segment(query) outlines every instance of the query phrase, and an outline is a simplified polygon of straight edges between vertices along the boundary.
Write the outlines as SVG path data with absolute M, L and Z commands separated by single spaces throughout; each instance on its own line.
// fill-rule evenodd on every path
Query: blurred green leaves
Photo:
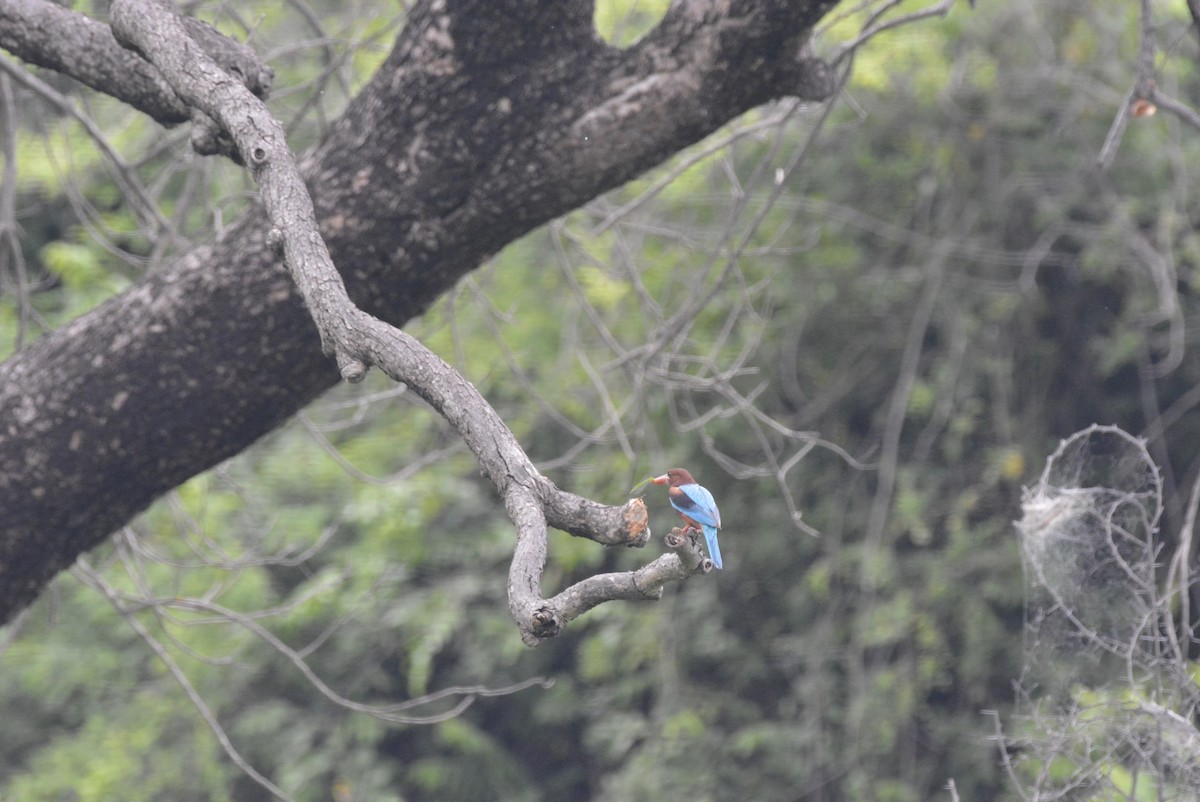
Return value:
M 1164 283 L 1127 245 L 1139 236 L 1172 255 L 1186 315 L 1198 248 L 1187 165 L 1198 155 L 1196 137 L 1159 117 L 1134 123 L 1107 178 L 1089 170 L 1133 70 L 1130 9 L 1076 4 L 1038 10 L 990 5 L 885 34 L 858 54 L 849 94 L 793 169 L 817 125 L 816 111 L 773 103 L 637 180 L 509 246 L 409 328 L 474 381 L 559 486 L 615 504 L 644 476 L 685 464 L 717 495 L 728 569 L 669 588 L 661 603 L 601 606 L 535 652 L 519 644 L 504 597 L 514 534 L 499 499 L 433 412 L 380 377 L 330 393 L 298 420 L 213 472 L 189 482 L 90 557 L 196 685 L 246 757 L 299 800 L 931 799 L 953 778 L 963 799 L 1012 799 L 982 708 L 1007 710 L 1021 662 L 1023 576 L 1010 525 L 1029 464 L 1079 423 L 1144 415 L 1144 359 L 1162 353 Z M 35 607 L 0 659 L 0 797 L 20 799 L 259 799 L 262 793 L 234 769 L 162 666 L 97 595 L 69 577 Z M 143 229 L 91 141 L 59 119 L 19 141 L 19 184 L 37 289 L 28 299 L 51 327 L 93 306 L 175 251 Z M 290 114 L 296 143 L 310 143 L 385 55 L 400 5 L 317 6 L 309 21 L 264 4 L 217 20 L 275 53 L 278 111 Z M 147 147 L 162 134 L 134 120 L 106 127 L 185 240 L 208 241 L 245 205 L 246 179 L 224 166 L 187 167 L 179 149 Z M 391 704 L 453 686 L 499 685 L 547 675 L 555 686 L 476 701 L 462 716 L 432 726 L 392 725 L 340 708 L 318 693 L 293 663 L 217 607 L 231 608 L 270 630 L 337 692 L 367 704 Z M 645 551 L 610 549 L 551 532 L 547 593 L 596 572 L 629 569 L 657 556 L 673 518 L 661 489 L 646 488 L 655 537 Z M 866 539 L 869 511 L 881 487 L 880 444 L 922 291 L 933 264 L 945 264 L 945 283 L 919 340 L 883 531 Z M 626 47 L 651 30 L 667 3 L 597 3 L 597 28 L 607 41 Z M 1200 378 L 1188 364 L 1156 386 L 1166 406 Z M 1165 63 L 1162 80 L 1194 93 L 1194 66 Z M 854 14 L 828 30 L 819 48 L 858 34 L 864 18 Z M 18 303 L 0 297 L 0 337 L 15 342 Z M 1168 447 L 1187 466 L 1197 439 L 1180 435 Z M 125 119 L 119 109 L 88 105 L 104 124 Z M 1132 781 L 1113 763 L 1111 784 L 1132 796 Z M 412 710 L 444 714 L 457 697 Z M 820 536 L 796 527 L 789 501 Z
M 631 45 L 651 30 L 661 20 L 669 5 L 668 0 L 599 0 L 594 7 L 594 22 L 598 35 L 610 44 L 619 47 L 625 47 Z

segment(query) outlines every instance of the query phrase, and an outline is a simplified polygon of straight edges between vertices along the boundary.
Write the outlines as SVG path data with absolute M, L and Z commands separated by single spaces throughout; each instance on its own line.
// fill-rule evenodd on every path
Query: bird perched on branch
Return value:
M 675 468 L 651 481 L 657 485 L 669 485 L 668 492 L 669 501 L 685 523 L 685 532 L 690 529 L 703 532 L 710 558 L 716 568 L 722 569 L 722 561 L 717 538 L 718 531 L 721 527 L 720 514 L 711 492 L 697 483 L 687 469 Z

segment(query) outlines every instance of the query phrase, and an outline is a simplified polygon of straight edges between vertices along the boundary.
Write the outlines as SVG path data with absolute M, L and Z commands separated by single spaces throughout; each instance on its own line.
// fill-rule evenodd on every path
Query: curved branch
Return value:
M 527 644 L 534 645 L 540 640 L 556 636 L 567 623 L 600 604 L 612 600 L 635 601 L 656 601 L 661 598 L 664 585 L 668 582 L 685 580 L 690 574 L 677 555 L 665 554 L 636 571 L 600 574 L 588 577 L 536 605 L 529 617 L 530 631 L 522 630 L 522 636 Z
M 701 551 L 695 539 L 684 535 L 681 529 L 675 527 L 664 541 L 677 552 L 665 554 L 639 569 L 628 572 L 598 574 L 586 578 L 548 599 L 528 602 L 532 605 L 521 628 L 522 639 L 529 645 L 535 645 L 541 640 L 557 635 L 567 623 L 602 603 L 615 600 L 628 601 L 656 601 L 661 599 L 665 585 L 670 582 L 682 581 L 694 574 L 714 571 L 713 563 Z
M 692 0 L 675 3 L 658 29 L 629 50 L 612 49 L 596 39 L 586 1 L 531 5 L 523 0 L 443 0 L 414 4 L 392 53 L 302 166 L 323 237 L 358 308 L 396 326 L 405 323 L 508 242 L 635 176 L 754 106 L 776 97 L 810 93 L 824 69 L 802 53 L 812 26 L 833 5 L 829 0 Z M 0 366 L 0 620 L 5 620 L 35 598 L 50 579 L 169 489 L 242 450 L 336 383 L 338 374 L 321 354 L 313 323 L 266 232 L 280 229 L 257 207 L 213 243 L 149 274 L 129 291 L 34 343 Z M 601 509 L 555 489 L 546 479 L 510 460 L 489 473 L 508 505 L 540 507 L 545 524 L 607 543 L 632 542 L 636 506 Z M 340 343 L 353 355 L 366 315 L 327 321 L 327 343 Z M 7 14 L 19 0 L 0 0 Z
M 630 576 L 613 575 L 560 593 L 560 601 L 543 603 L 539 589 L 546 559 L 548 518 L 569 532 L 606 543 L 642 546 L 649 539 L 648 514 L 640 497 L 615 509 L 561 491 L 541 476 L 502 419 L 465 377 L 410 335 L 356 308 L 318 230 L 314 209 L 280 123 L 261 102 L 195 45 L 167 0 L 116 0 L 112 7 L 112 26 L 117 38 L 144 55 L 163 74 L 178 96 L 218 123 L 231 138 L 259 186 L 272 229 L 270 236 L 284 253 L 285 262 L 318 329 L 326 352 L 334 355 L 347 381 L 361 381 L 368 365 L 376 365 L 394 380 L 405 383 L 456 428 L 503 499 L 518 532 L 509 579 L 510 608 L 527 644 L 558 634 L 565 622 L 605 600 L 648 597 L 640 588 L 661 586 L 665 576 L 686 576 L 688 572 L 654 570 L 639 583 Z
M 96 90 L 122 101 L 168 127 L 187 121 L 190 117 L 190 107 L 176 95 L 171 86 L 150 63 L 119 45 L 108 25 L 46 0 L 0 0 L 0 46 L 27 62 L 65 74 Z M 273 78 L 273 70 L 262 63 L 253 50 L 228 38 L 207 24 L 191 18 L 185 18 L 189 38 L 195 39 L 206 52 L 226 69 L 241 76 L 244 83 L 258 96 L 266 97 Z
M 258 185 L 272 227 L 270 237 L 283 253 L 305 303 L 316 321 L 326 353 L 334 354 L 346 380 L 359 381 L 365 374 L 365 366 L 334 345 L 339 299 L 348 299 L 345 286 L 319 233 L 314 207 L 286 139 L 283 126 L 257 97 L 199 46 L 166 0 L 116 0 L 111 8 L 112 30 L 119 41 L 137 51 L 158 68 L 178 96 L 218 124 L 221 132 L 228 134 Z
M 606 506 L 560 490 L 538 471 L 497 412 L 465 377 L 410 335 L 355 308 L 348 298 L 323 297 L 320 302 L 337 304 L 339 320 L 354 322 L 346 330 L 332 333 L 342 347 L 366 363 L 376 365 L 391 378 L 407 385 L 453 426 L 476 457 L 481 468 L 500 494 L 517 531 L 508 584 L 509 607 L 525 642 L 530 645 L 558 634 L 567 621 L 604 601 L 647 597 L 641 592 L 631 597 L 626 583 L 604 582 L 593 584 L 583 596 L 569 590 L 548 601 L 542 598 L 540 587 L 548 549 L 547 524 L 606 545 L 643 546 L 649 540 L 648 510 L 640 497 L 618 507 Z M 635 586 L 650 588 L 655 584 L 648 576 Z

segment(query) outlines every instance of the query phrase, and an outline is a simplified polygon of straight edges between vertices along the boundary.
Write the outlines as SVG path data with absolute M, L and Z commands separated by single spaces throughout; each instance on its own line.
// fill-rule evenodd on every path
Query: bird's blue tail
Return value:
M 723 566 L 717 538 L 718 532 L 717 528 L 710 525 L 703 525 L 703 529 L 710 558 L 717 569 L 721 569 Z

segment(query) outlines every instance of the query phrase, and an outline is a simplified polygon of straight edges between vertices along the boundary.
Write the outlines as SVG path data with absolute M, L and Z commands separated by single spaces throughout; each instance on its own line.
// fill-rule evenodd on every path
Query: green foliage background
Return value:
M 332 392 L 298 420 L 229 463 L 188 483 L 87 559 L 117 592 L 160 602 L 130 610 L 178 663 L 246 759 L 298 800 L 930 800 L 952 781 L 963 799 L 1013 799 L 985 709 L 1009 716 L 1022 663 L 1024 579 L 1012 526 L 1021 490 L 1058 439 L 1096 420 L 1141 431 L 1197 383 L 1189 325 L 1181 364 L 1150 380 L 1149 365 L 1167 359 L 1172 321 L 1192 321 L 1197 212 L 1191 175 L 1200 137 L 1165 115 L 1133 121 L 1109 173 L 1093 163 L 1135 68 L 1135 10 L 1124 3 L 986 4 L 882 35 L 858 55 L 847 96 L 821 124 L 820 110 L 783 104 L 763 109 L 656 171 L 512 245 L 409 328 L 476 382 L 559 486 L 615 504 L 645 475 L 686 464 L 720 501 L 727 570 L 673 587 L 658 605 L 605 605 L 536 651 L 521 646 L 503 595 L 513 533 L 496 498 L 437 417 L 382 378 Z M 252 800 L 264 793 L 233 765 L 169 671 L 84 575 L 65 576 L 19 623 L 0 635 L 0 800 Z M 38 284 L 26 308 L 11 291 L 0 298 L 0 340 L 7 351 L 80 313 L 237 216 L 253 189 L 234 166 L 188 156 L 183 133 L 163 133 L 101 97 L 81 100 L 148 184 L 170 225 L 156 229 L 113 188 L 112 171 L 77 124 L 25 96 L 16 156 L 27 268 Z M 302 149 L 386 54 L 400 6 L 321 5 L 324 40 L 278 3 L 200 8 L 269 55 L 277 73 L 275 106 Z M 385 705 L 454 686 L 500 687 L 543 676 L 554 684 L 478 700 L 463 714 L 435 724 L 391 724 L 343 709 L 318 693 L 293 662 L 222 610 L 252 615 L 343 697 Z M 659 553 L 607 550 L 553 532 L 547 591 L 601 570 L 631 569 Z M 1180 405 L 1154 448 L 1187 487 L 1196 451 L 1188 407 Z M 659 4 L 601 4 L 596 20 L 613 42 L 629 43 L 663 11 Z M 1198 91 L 1182 22 L 1166 17 L 1187 55 L 1163 64 L 1159 82 L 1183 98 Z M 1142 236 L 1173 258 L 1175 310 L 1130 243 Z M 822 33 L 825 50 L 855 35 L 863 19 L 849 15 Z M 672 525 L 664 499 L 649 494 L 656 534 Z M 454 697 L 410 711 L 424 716 L 450 710 Z M 777 482 L 771 473 L 815 443 Z

